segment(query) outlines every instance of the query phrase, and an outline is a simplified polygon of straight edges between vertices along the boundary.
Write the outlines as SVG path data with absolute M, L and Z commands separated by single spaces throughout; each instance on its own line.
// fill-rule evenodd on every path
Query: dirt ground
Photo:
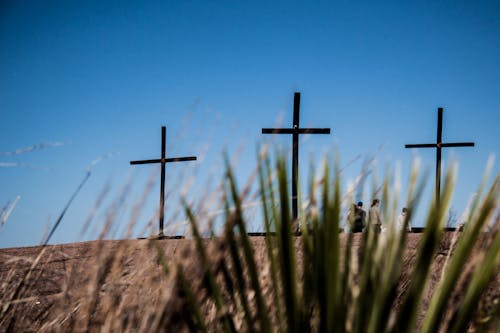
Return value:
M 94 307 L 120 308 L 120 312 L 107 311 L 107 317 L 114 313 L 125 317 L 124 321 L 136 320 L 140 325 L 142 312 L 148 309 L 155 309 L 162 306 L 164 300 L 172 295 L 174 282 L 164 271 L 165 267 L 159 264 L 162 259 L 158 257 L 159 251 L 163 253 L 167 268 L 175 269 L 175 262 L 182 262 L 188 274 L 194 275 L 198 264 L 193 241 L 184 239 L 169 239 L 155 242 L 147 240 L 95 241 L 48 246 L 0 249 L 0 302 L 1 300 L 0 332 L 16 331 L 33 332 L 51 330 L 58 325 L 64 326 L 66 321 L 71 320 L 71 314 L 80 311 L 83 303 L 74 302 L 75 299 L 89 298 L 94 300 Z M 439 279 L 444 262 L 450 248 L 452 232 L 445 236 L 434 260 L 429 287 L 425 294 L 423 305 L 424 311 Z M 408 241 L 401 281 L 400 293 L 403 294 L 411 277 L 411 269 L 422 234 L 408 234 Z M 491 311 L 500 298 L 500 274 L 497 274 L 477 312 Z M 250 237 L 261 272 L 265 270 L 267 257 L 264 237 Z M 105 316 L 88 317 L 87 327 L 81 327 L 82 331 L 93 331 L 105 326 L 107 322 Z M 360 235 L 355 235 L 355 246 L 359 247 Z M 213 247 L 214 241 L 207 240 L 208 245 Z M 161 282 L 162 288 L 153 288 Z M 210 253 L 217 253 L 216 246 Z

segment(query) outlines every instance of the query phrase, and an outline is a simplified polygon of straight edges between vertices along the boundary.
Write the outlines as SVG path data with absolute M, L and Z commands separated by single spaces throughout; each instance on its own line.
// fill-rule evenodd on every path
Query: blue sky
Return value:
M 403 184 L 407 180 L 410 161 L 417 152 L 404 149 L 405 143 L 429 143 L 435 141 L 437 107 L 444 107 L 443 141 L 475 141 L 477 147 L 447 149 L 442 156 L 447 162 L 451 157 L 459 162 L 459 175 L 452 207 L 460 213 L 478 184 L 489 156 L 499 151 L 500 97 L 500 3 L 493 1 L 432 1 L 407 4 L 399 1 L 378 3 L 359 1 L 275 1 L 271 2 L 209 1 L 84 1 L 3 1 L 0 7 L 0 207 L 21 196 L 0 233 L 0 247 L 38 245 L 48 227 L 53 224 L 84 176 L 89 163 L 102 156 L 108 156 L 93 167 L 91 176 L 68 211 L 50 243 L 96 239 L 108 219 L 116 222 L 108 238 L 124 238 L 124 229 L 152 174 L 157 177 L 158 166 L 129 166 L 129 160 L 159 158 L 161 125 L 167 126 L 167 156 L 198 155 L 199 161 L 167 166 L 167 223 L 184 220 L 176 195 L 187 190 L 189 199 L 211 209 L 205 189 L 216 189 L 223 168 L 222 153 L 226 149 L 236 165 L 237 177 L 242 187 L 255 166 L 257 145 L 266 142 L 290 152 L 291 137 L 262 136 L 261 127 L 291 126 L 293 92 L 301 91 L 301 126 L 332 128 L 332 134 L 301 138 L 301 174 L 305 180 L 311 153 L 316 162 L 338 150 L 344 170 L 344 186 L 360 172 L 363 158 L 376 154 L 378 170 L 401 163 Z M 146 199 L 132 237 L 141 236 L 158 203 L 159 181 Z M 426 194 L 427 201 L 434 184 L 434 150 L 418 150 L 423 166 L 431 171 Z M 30 152 L 10 154 L 16 150 L 42 143 L 59 143 Z M 81 231 L 96 202 L 100 202 L 88 231 Z M 413 224 L 423 224 L 422 215 Z M 498 161 L 494 166 L 494 174 L 499 172 Z M 370 200 L 368 192 L 362 199 Z M 258 229 L 258 221 L 251 224 Z

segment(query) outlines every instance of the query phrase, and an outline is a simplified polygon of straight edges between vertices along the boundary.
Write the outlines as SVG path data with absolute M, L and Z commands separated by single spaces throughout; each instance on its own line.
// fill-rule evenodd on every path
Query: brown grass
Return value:
M 207 319 L 208 330 L 217 330 L 218 322 L 214 304 L 207 299 L 201 281 L 202 271 L 193 240 L 124 240 L 120 241 L 99 241 L 47 246 L 38 263 L 33 264 L 43 247 L 0 249 L 0 297 L 1 303 L 0 332 L 59 332 L 77 331 L 148 332 L 164 330 L 173 331 L 188 331 L 191 323 L 184 321 L 183 311 L 188 311 L 188 305 L 176 278 L 176 263 L 182 264 L 184 274 L 193 294 L 202 305 L 203 316 Z M 252 237 L 251 242 L 254 250 L 265 301 L 272 306 L 272 295 L 269 268 L 264 237 Z M 424 314 L 432 294 L 441 276 L 441 272 L 452 243 L 452 233 L 448 233 L 443 239 L 432 266 L 429 286 L 425 293 L 421 313 Z M 481 327 L 481 321 L 489 317 L 497 315 L 500 292 L 500 270 L 484 296 L 476 314 L 475 328 Z M 397 307 L 409 284 L 411 271 L 421 234 L 409 234 L 397 299 L 395 307 Z M 209 258 L 215 269 L 219 270 L 218 278 L 223 279 L 223 268 L 229 251 L 220 239 L 207 240 Z M 458 307 L 462 295 L 456 292 L 449 303 L 449 307 Z M 360 252 L 360 235 L 355 235 L 353 247 Z M 243 318 L 235 318 L 236 329 L 242 329 Z M 160 263 L 159 252 L 167 263 L 168 273 Z M 301 253 L 300 246 L 295 246 L 300 267 Z M 22 280 L 23 284 L 14 297 L 14 293 Z M 27 279 L 23 279 L 31 268 L 31 274 Z M 225 297 L 230 297 L 228 292 L 223 291 Z M 226 309 L 230 314 L 235 309 Z M 483 244 L 489 238 L 485 235 Z M 345 241 L 344 233 L 340 240 Z

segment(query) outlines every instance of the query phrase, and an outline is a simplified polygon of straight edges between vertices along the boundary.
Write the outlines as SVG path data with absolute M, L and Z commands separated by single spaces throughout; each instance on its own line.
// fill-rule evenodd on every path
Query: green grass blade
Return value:
M 482 192 L 483 194 L 485 187 L 486 189 L 487 180 L 489 179 L 493 166 L 494 158 L 490 157 L 488 161 L 487 165 L 483 174 L 483 177 L 477 191 L 476 191 L 474 199 L 470 210 L 469 215 L 466 219 L 467 221 L 473 218 L 476 214 L 476 212 L 480 205 L 482 197 Z
M 244 270 L 243 268 L 243 264 L 240 259 L 237 242 L 236 242 L 233 230 L 232 225 L 226 225 L 226 240 L 229 246 L 230 252 L 231 257 L 233 265 L 233 270 L 236 276 L 235 283 L 238 289 L 239 299 L 242 305 L 244 313 L 244 317 L 246 322 L 247 328 L 249 332 L 254 332 L 254 322 L 252 318 L 253 317 L 248 303 L 246 291 L 246 280 L 243 274 Z
M 250 276 L 251 283 L 255 293 L 255 297 L 258 316 L 261 326 L 260 328 L 262 332 L 268 332 L 271 330 L 267 307 L 265 304 L 262 292 L 262 288 L 259 282 L 257 268 L 254 257 L 254 254 L 249 239 L 243 219 L 243 215 L 241 207 L 241 201 L 238 194 L 235 181 L 230 168 L 226 159 L 228 171 L 227 172 L 227 178 L 229 183 L 233 201 L 235 206 L 235 222 L 240 232 L 240 240 L 243 246 L 243 251 L 245 259 Z
M 495 206 L 499 190 L 500 176 L 494 182 L 487 195 L 477 217 L 474 221 L 470 221 L 468 226 L 464 231 L 462 237 L 458 243 L 446 272 L 446 274 L 430 304 L 429 309 L 423 327 L 422 332 L 427 333 L 436 332 L 440 324 L 443 315 L 446 309 L 446 304 L 465 265 L 475 243 L 478 237 L 488 221 L 488 217 L 496 207 Z
M 294 245 L 292 241 L 292 229 L 291 231 L 292 220 L 290 215 L 289 196 L 287 185 L 287 175 L 285 163 L 283 159 L 279 159 L 277 163 L 278 179 L 279 188 L 280 208 L 281 213 L 277 230 L 279 243 L 279 250 L 281 271 L 281 275 L 285 305 L 285 310 L 288 332 L 299 332 L 299 322 L 300 316 L 297 304 L 297 281 L 295 267 L 296 263 L 295 258 L 295 252 Z
M 328 267 L 327 248 L 326 248 L 328 233 L 327 227 L 329 224 L 330 215 L 329 194 L 330 183 L 329 176 L 329 169 L 326 165 L 326 160 L 325 163 L 323 181 L 323 185 L 320 199 L 321 203 L 321 209 L 320 220 L 317 231 L 315 234 L 316 247 L 315 256 L 315 269 L 317 289 L 323 291 L 318 293 L 318 301 L 320 321 L 319 331 L 324 332 L 328 332 L 328 327 L 329 305 L 328 307 L 329 294 L 327 273 Z
M 443 193 L 440 199 L 433 201 L 428 218 L 427 217 L 426 229 L 422 237 L 409 288 L 406 298 L 402 305 L 394 327 L 394 332 L 408 332 L 413 330 L 416 320 L 422 295 L 427 283 L 429 271 L 438 245 L 440 241 L 443 232 L 442 227 L 444 226 L 445 214 L 450 203 L 452 191 L 454 187 L 454 179 L 455 173 L 448 170 L 445 181 Z
M 210 265 L 206 251 L 202 241 L 201 235 L 196 224 L 195 218 L 190 208 L 185 204 L 184 204 L 187 217 L 192 229 L 198 254 L 200 258 L 204 271 L 204 278 L 207 282 L 207 287 L 208 291 L 212 296 L 221 320 L 225 332 L 235 332 L 235 326 L 232 318 L 228 315 L 224 300 L 223 299 L 221 291 L 217 283 L 214 275 L 210 268 Z
M 329 290 L 328 319 L 329 321 L 328 326 L 330 332 L 334 331 L 341 319 L 339 316 L 342 307 L 340 294 L 339 290 L 341 281 L 340 274 L 340 230 L 339 228 L 341 212 L 341 201 L 342 197 L 340 188 L 341 184 L 340 179 L 339 163 L 337 158 L 334 164 L 334 189 L 332 201 L 330 205 L 330 221 L 328 221 L 327 235 L 328 239 L 327 248 L 327 254 L 328 260 L 327 264 L 329 268 L 329 273 L 327 277 L 329 282 Z
M 185 295 L 189 311 L 189 315 L 193 317 L 197 329 L 201 332 L 207 332 L 207 326 L 201 314 L 201 310 L 196 300 L 196 298 L 191 289 L 190 284 L 186 280 L 183 270 L 182 265 L 179 264 L 177 267 L 177 277 L 180 288 L 182 292 Z
M 301 225 L 301 233 L 302 235 L 301 242 L 303 254 L 302 267 L 303 276 L 302 281 L 302 301 L 300 305 L 303 317 L 302 322 L 305 324 L 311 322 L 313 304 L 316 294 L 314 274 L 309 273 L 313 271 L 314 265 L 313 234 L 311 236 L 312 229 L 311 220 L 317 218 L 315 211 L 316 209 L 316 202 L 315 197 L 316 185 L 314 179 L 314 174 L 312 164 L 311 167 L 309 182 L 309 201 L 307 211 L 303 213 L 305 216 Z M 311 327 L 306 327 L 306 332 Z
M 271 162 L 269 158 L 267 158 L 263 161 L 265 161 L 265 167 L 268 178 L 268 182 L 269 196 L 272 214 L 272 219 L 274 223 L 270 225 L 275 225 L 277 224 L 279 220 L 277 207 L 275 191 L 272 180 L 273 179 L 272 175 L 273 175 L 271 166 Z M 275 232 L 279 232 L 277 227 Z
M 271 278 L 273 285 L 273 292 L 272 290 L 275 312 L 278 324 L 282 322 L 280 290 L 280 286 L 278 283 L 278 276 L 276 264 L 276 260 L 274 252 L 275 246 L 271 236 L 271 227 L 272 223 L 270 219 L 270 215 L 267 198 L 266 189 L 272 187 L 272 183 L 268 182 L 266 183 L 265 179 L 269 179 L 269 175 L 265 171 L 263 159 L 259 155 L 259 180 L 261 199 L 263 210 L 265 229 L 266 233 L 265 237 L 267 254 L 270 266 Z M 281 327 L 279 324 L 278 327 L 281 333 Z M 266 155 L 265 160 L 269 159 Z
M 449 332 L 452 333 L 457 333 L 466 331 L 470 321 L 477 307 L 481 294 L 487 287 L 489 283 L 494 276 L 500 264 L 500 233 L 497 233 L 493 242 L 486 254 L 483 261 L 479 264 L 474 274 L 467 290 L 467 292 L 458 312 L 451 320 L 452 326 Z

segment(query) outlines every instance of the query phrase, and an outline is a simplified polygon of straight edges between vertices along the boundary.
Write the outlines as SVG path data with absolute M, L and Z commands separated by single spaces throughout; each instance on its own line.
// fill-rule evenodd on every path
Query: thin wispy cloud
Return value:
M 4 152 L 0 152 L 0 156 L 15 156 L 27 153 L 52 147 L 58 147 L 66 145 L 68 143 L 62 142 L 48 142 L 44 143 L 40 143 L 36 144 L 30 146 L 17 149 L 14 151 Z
M 101 156 L 100 156 L 92 161 L 91 162 L 88 166 L 86 171 L 90 173 L 95 166 L 102 161 L 106 159 L 114 157 L 120 155 L 120 153 L 118 152 L 109 152 L 111 153 L 107 153 Z
M 38 170 L 50 171 L 54 170 L 51 168 L 38 166 L 30 164 L 25 163 L 11 162 L 0 162 L 0 168 L 11 168 L 20 167 Z
M 13 167 L 18 167 L 22 165 L 20 163 L 12 162 L 0 162 L 0 167 L 6 167 L 4 168 Z

